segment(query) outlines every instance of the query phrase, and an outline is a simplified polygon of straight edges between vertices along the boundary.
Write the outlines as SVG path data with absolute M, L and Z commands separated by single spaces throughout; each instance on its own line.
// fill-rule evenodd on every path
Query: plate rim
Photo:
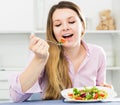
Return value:
M 80 100 L 70 99 L 69 97 L 65 97 L 68 95 L 65 96 L 65 91 L 69 91 L 68 92 L 73 90 L 74 88 L 81 89 L 82 89 L 86 87 L 75 87 L 66 89 L 63 89 L 61 92 L 62 97 L 66 99 L 68 100 L 66 101 L 77 102 L 95 102 L 102 101 L 108 99 L 113 98 L 117 96 L 116 92 L 114 91 L 115 90 L 107 87 L 100 86 L 94 86 L 96 87 L 99 89 L 109 90 L 106 92 L 111 91 L 109 92 L 113 93 L 113 96 L 110 97 L 110 95 L 105 99 L 91 100 Z M 90 88 L 95 87 L 93 86 L 86 86 L 87 89 L 88 88 Z M 66 94 L 68 94 L 67 92 Z M 108 92 L 108 94 L 109 94 L 109 93 Z

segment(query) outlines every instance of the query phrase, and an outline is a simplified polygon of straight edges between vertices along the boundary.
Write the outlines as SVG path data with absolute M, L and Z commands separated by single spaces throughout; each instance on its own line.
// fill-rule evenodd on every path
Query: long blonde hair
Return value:
M 64 51 L 62 47 L 63 46 L 57 46 L 53 44 L 49 44 L 50 48 L 49 49 L 49 57 L 47 63 L 45 67 L 46 71 L 45 71 L 47 78 L 47 85 L 46 87 L 44 99 L 59 99 L 61 98 L 60 91 L 66 88 L 68 88 L 72 87 L 72 83 L 70 78 L 69 75 L 69 69 L 68 62 L 65 56 L 64 55 Z M 85 22 L 83 17 L 78 6 L 75 4 L 71 2 L 66 1 L 62 1 L 60 2 L 56 5 L 53 6 L 50 10 L 48 15 L 47 24 L 47 33 L 46 31 L 47 36 L 46 36 L 48 40 L 49 40 L 53 41 L 57 43 L 57 41 L 54 35 L 53 31 L 53 27 L 52 16 L 55 10 L 58 9 L 65 8 L 69 8 L 75 11 L 78 15 L 83 24 L 84 27 L 83 27 L 85 31 Z M 82 33 L 83 36 L 84 32 L 84 30 Z

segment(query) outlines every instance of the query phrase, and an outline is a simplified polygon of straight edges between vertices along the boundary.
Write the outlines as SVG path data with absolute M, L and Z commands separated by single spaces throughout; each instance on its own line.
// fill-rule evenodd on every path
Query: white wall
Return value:
M 33 11 L 33 0 L 0 0 L 0 32 L 3 31 L 22 31 L 26 30 L 24 31 L 32 30 L 34 25 L 32 24 L 34 24 Z
M 112 0 L 112 5 L 113 15 L 115 19 L 116 23 L 117 29 L 120 30 L 120 5 L 119 4 L 120 0 Z
M 29 43 L 28 39 L 28 35 L 18 34 L 13 35 L 11 34 L 6 35 L 6 34 L 1 35 L 0 33 L 0 67 L 13 67 L 11 68 L 16 67 L 22 67 L 24 66 L 29 53 L 28 48 L 28 43 Z
M 112 10 L 112 0 L 68 0 L 66 1 L 71 1 L 75 3 L 80 6 L 81 9 L 87 20 L 90 24 L 89 29 L 94 30 L 95 30 L 97 25 L 99 22 L 99 12 L 103 10 L 108 9 Z M 38 4 L 36 8 L 38 8 L 37 14 L 38 12 L 38 17 L 42 17 L 38 19 L 39 18 L 37 18 L 39 22 L 39 24 L 37 24 L 36 28 L 39 29 L 41 29 L 41 26 L 44 31 L 46 28 L 45 29 L 46 25 L 46 21 L 48 13 L 48 12 L 50 8 L 54 3 L 58 3 L 59 1 L 63 1 L 61 0 L 37 0 L 38 2 Z M 41 9 L 40 7 L 43 3 L 44 6 L 44 4 L 48 4 L 43 7 L 45 9 Z M 42 10 L 45 12 L 40 12 L 38 11 Z M 42 18 L 43 16 L 43 20 L 39 20 Z

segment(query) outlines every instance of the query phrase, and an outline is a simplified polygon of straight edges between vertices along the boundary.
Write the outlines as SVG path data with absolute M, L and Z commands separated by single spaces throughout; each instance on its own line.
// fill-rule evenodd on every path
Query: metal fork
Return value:
M 52 43 L 56 45 L 61 46 L 63 44 L 60 42 L 57 43 L 50 40 L 48 40 L 46 39 L 45 41 Z M 35 34 L 34 30 L 32 33 L 31 31 L 31 36 L 32 34 L 35 35 Z

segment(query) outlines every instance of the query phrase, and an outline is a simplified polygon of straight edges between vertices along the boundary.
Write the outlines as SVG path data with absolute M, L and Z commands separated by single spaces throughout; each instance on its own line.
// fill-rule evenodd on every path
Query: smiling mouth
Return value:
M 64 38 L 69 38 L 73 36 L 73 34 L 69 34 L 71 35 L 61 36 Z

